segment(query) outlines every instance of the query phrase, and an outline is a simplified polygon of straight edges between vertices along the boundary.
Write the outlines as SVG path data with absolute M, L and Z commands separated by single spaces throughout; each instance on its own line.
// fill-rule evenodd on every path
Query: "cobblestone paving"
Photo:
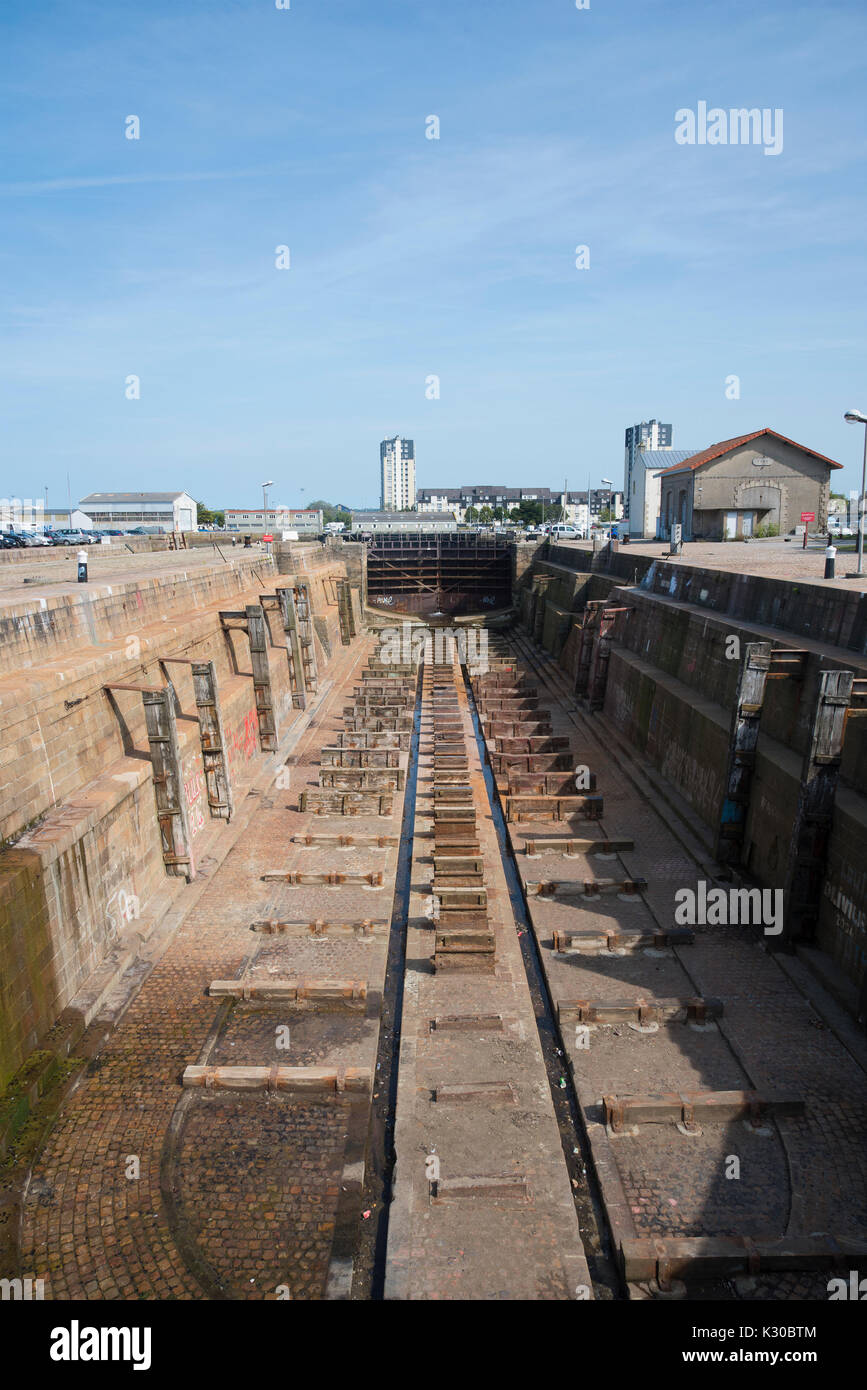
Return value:
M 301 1101 L 247 1096 L 239 1098 L 211 1097 L 201 1101 L 186 1121 L 177 1167 L 178 1182 L 177 1209 L 180 1222 L 229 1298 L 323 1298 L 339 1196 L 346 1137 L 347 1107 L 335 1101 Z
M 233 1298 L 263 1298 L 284 1282 L 294 1298 L 322 1297 L 344 1158 L 347 1107 L 343 1103 L 267 1101 L 253 1096 L 227 1098 L 181 1091 L 183 1068 L 201 1061 L 210 1035 L 216 1062 L 375 1064 L 377 1020 L 368 1010 L 293 1014 L 240 1003 L 229 1010 L 223 1029 L 213 1032 L 221 1005 L 206 993 L 211 980 L 237 978 L 246 966 L 252 979 L 278 974 L 355 977 L 370 981 L 374 1008 L 381 989 L 387 939 L 271 937 L 251 932 L 250 922 L 265 915 L 315 918 L 313 891 L 259 882 L 262 872 L 279 867 L 343 869 L 350 856 L 292 845 L 292 833 L 335 830 L 335 822 L 296 812 L 298 788 L 316 779 L 318 752 L 343 725 L 341 709 L 367 644 L 339 652 L 327 673 L 335 685 L 294 751 L 291 791 L 272 787 L 156 964 L 50 1134 L 36 1165 L 21 1229 L 21 1266 L 47 1280 L 46 1296 L 55 1299 L 195 1299 L 209 1296 L 209 1276 Z M 334 895 L 334 918 L 391 917 L 391 888 L 376 894 L 351 886 Z M 169 1124 L 183 1095 L 185 1104 L 175 1161 L 163 1178 L 175 1194 L 174 1217 L 162 1198 L 161 1173 Z M 398 834 L 402 797 L 391 820 L 353 821 L 352 831 Z M 290 1050 L 275 1051 L 276 1023 L 290 1023 Z M 395 848 L 374 859 L 393 882 Z M 193 1271 L 205 1269 L 204 1286 Z

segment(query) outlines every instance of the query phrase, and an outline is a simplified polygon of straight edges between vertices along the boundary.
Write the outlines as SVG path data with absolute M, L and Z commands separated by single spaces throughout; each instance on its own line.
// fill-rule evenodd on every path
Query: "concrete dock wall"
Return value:
M 155 911 L 164 909 L 167 874 L 155 802 L 152 765 L 141 692 L 105 689 L 109 684 L 174 687 L 183 792 L 194 862 L 200 835 L 213 820 L 208 803 L 199 726 L 190 667 L 171 658 L 214 662 L 230 779 L 237 805 L 262 761 L 248 637 L 244 631 L 222 631 L 220 610 L 240 611 L 291 578 L 277 575 L 272 559 L 262 556 L 122 583 L 0 605 L 0 650 L 4 658 L 0 684 L 0 1088 L 6 1084 L 96 970 L 127 941 L 152 925 Z M 324 672 L 337 638 L 336 600 L 329 604 L 329 575 L 339 569 L 311 563 L 301 578 L 310 591 L 317 667 Z M 293 701 L 285 634 L 278 613 L 270 612 L 267 658 L 278 735 L 300 714 Z
M 782 886 L 805 755 L 822 671 L 846 668 L 867 676 L 864 596 L 849 591 L 655 562 L 621 552 L 611 557 L 611 570 L 589 570 L 590 554 L 552 545 L 524 577 L 518 602 L 523 627 L 558 660 L 574 686 L 577 621 L 587 599 L 609 597 L 611 605 L 630 609 L 618 622 L 609 660 L 604 715 L 631 746 L 643 755 L 695 816 L 694 827 L 710 850 L 713 845 L 722 805 L 741 655 L 750 641 L 771 640 L 775 646 L 807 651 L 802 679 L 768 682 L 743 847 L 743 867 L 764 887 Z M 847 721 L 817 942 L 856 987 L 861 985 L 867 969 L 867 870 L 862 866 L 867 835 L 867 714 L 852 710 Z M 637 574 L 640 585 L 623 584 Z

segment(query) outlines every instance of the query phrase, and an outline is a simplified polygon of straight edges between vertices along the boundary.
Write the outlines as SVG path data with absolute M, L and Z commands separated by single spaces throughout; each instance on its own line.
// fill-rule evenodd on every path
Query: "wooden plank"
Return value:
M 251 924 L 251 931 L 266 935 L 284 935 L 302 937 L 354 936 L 360 938 L 365 938 L 385 935 L 389 929 L 390 922 L 368 919 L 349 921 L 333 921 L 325 919 L 303 920 L 259 919 Z
M 511 822 L 532 819 L 541 819 L 554 821 L 565 820 L 573 816 L 578 816 L 589 819 L 598 819 L 603 814 L 603 797 L 599 795 L 579 795 L 555 797 L 507 794 L 503 798 L 505 820 Z
M 302 1004 L 309 1003 L 338 1003 L 347 1005 L 362 1004 L 366 1001 L 368 990 L 368 981 L 356 979 L 321 979 L 290 978 L 284 979 L 250 980 L 216 980 L 211 982 L 208 990 L 209 996 L 217 998 L 233 998 L 243 1001 L 281 1002 Z
M 605 1123 L 616 1132 L 632 1125 L 683 1122 L 687 1127 L 700 1123 L 726 1123 L 745 1118 L 758 1126 L 765 1115 L 786 1117 L 801 1116 L 805 1110 L 804 1099 L 792 1097 L 771 1097 L 752 1090 L 732 1090 L 728 1091 L 690 1091 L 632 1095 L 603 1095 L 602 1101 Z
M 371 1090 L 372 1076 L 369 1069 L 352 1067 L 343 1068 L 291 1066 L 276 1065 L 269 1067 L 241 1066 L 187 1066 L 183 1074 L 182 1084 L 185 1089 L 198 1088 L 234 1092 L 262 1091 L 299 1094 L 316 1093 L 359 1093 L 368 1094 Z
M 619 880 L 605 878 L 579 881 L 534 881 L 524 880 L 524 888 L 527 896 L 537 896 L 545 898 L 555 897 L 561 899 L 594 898 L 606 894 L 616 893 L 635 897 L 646 890 L 647 882 L 644 878 Z
M 557 1004 L 558 1018 L 561 1022 L 572 1022 L 606 1024 L 633 1021 L 641 1024 L 680 1021 L 702 1022 L 723 1016 L 723 1002 L 717 999 L 697 997 L 681 998 L 642 998 L 636 999 L 560 999 Z

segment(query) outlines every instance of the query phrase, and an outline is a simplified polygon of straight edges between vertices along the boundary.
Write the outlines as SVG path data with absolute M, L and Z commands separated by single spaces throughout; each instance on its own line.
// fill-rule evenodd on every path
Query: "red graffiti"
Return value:
M 251 709 L 245 717 L 240 734 L 236 730 L 232 731 L 229 747 L 231 757 L 238 756 L 248 761 L 257 753 L 259 744 L 258 729 L 258 720 L 255 709 Z
M 204 826 L 205 822 L 202 804 L 202 776 L 196 766 L 189 767 L 184 777 L 184 793 L 189 813 L 191 837 L 194 837 Z
M 245 758 L 250 759 L 258 749 L 258 719 L 255 710 L 251 710 L 247 715 L 244 722 L 243 737 L 243 749 Z

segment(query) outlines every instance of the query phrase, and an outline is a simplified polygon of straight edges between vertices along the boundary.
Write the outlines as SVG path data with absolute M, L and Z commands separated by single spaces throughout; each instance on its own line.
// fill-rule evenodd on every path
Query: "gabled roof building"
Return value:
M 823 530 L 827 524 L 831 472 L 843 465 L 766 427 L 713 445 L 659 472 L 661 535 L 668 537 L 672 523 L 681 523 L 684 539 L 746 539 L 757 534 L 785 534 L 794 532 L 804 512 L 814 514 L 815 521 L 809 523 L 811 529 Z

